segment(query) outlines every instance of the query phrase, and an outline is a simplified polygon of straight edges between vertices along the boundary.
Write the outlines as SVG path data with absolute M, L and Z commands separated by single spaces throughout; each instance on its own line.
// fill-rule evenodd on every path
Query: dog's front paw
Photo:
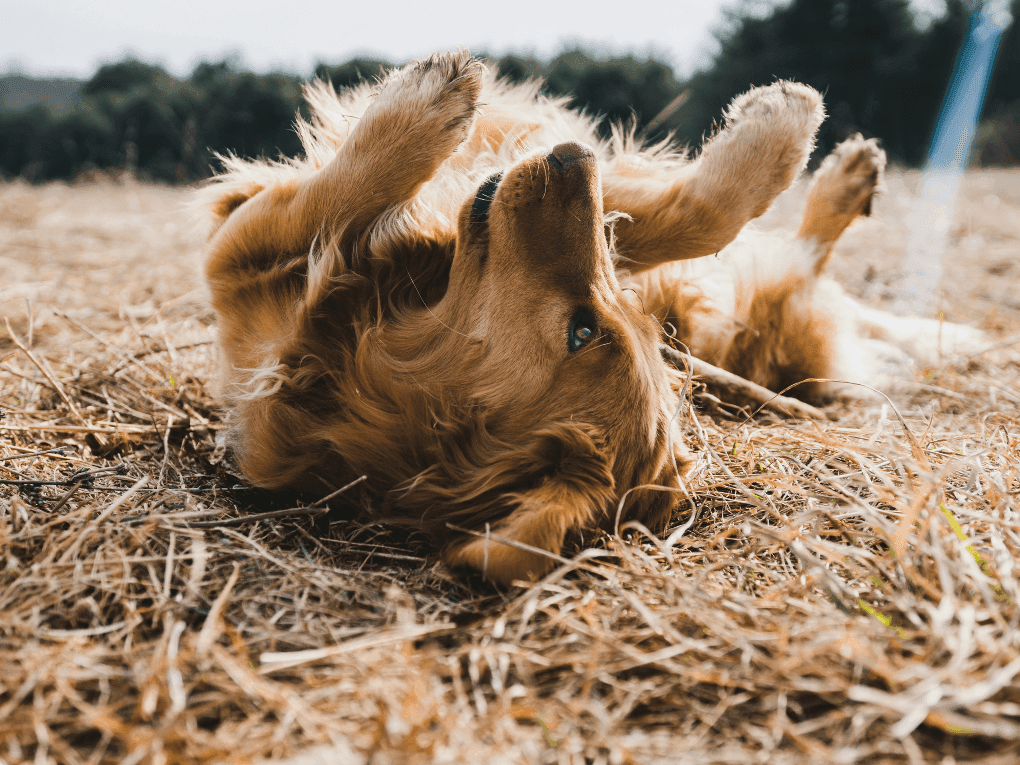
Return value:
M 808 85 L 780 81 L 768 86 L 755 88 L 735 99 L 725 113 L 725 127 L 706 147 L 702 156 L 717 178 L 734 178 L 739 185 L 738 191 L 750 206 L 750 217 L 756 217 L 764 211 L 776 196 L 789 186 L 803 168 L 813 147 L 815 134 L 825 115 L 820 94 Z
M 804 84 L 780 80 L 768 86 L 757 87 L 735 98 L 728 108 L 725 116 L 727 128 L 733 130 L 751 126 L 762 131 L 777 140 L 786 138 L 803 142 L 811 142 L 815 133 L 825 116 L 821 95 L 814 89 Z
M 448 153 L 463 141 L 470 131 L 482 87 L 484 65 L 465 51 L 437 54 L 413 63 L 391 74 L 384 82 L 371 111 L 378 112 L 398 112 L 403 123 L 418 136 L 420 141 L 434 142 L 436 148 Z

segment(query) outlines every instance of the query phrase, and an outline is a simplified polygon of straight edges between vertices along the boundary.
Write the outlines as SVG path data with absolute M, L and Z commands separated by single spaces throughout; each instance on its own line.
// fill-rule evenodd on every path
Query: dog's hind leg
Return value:
M 819 283 L 818 278 L 830 256 L 835 241 L 856 217 L 869 214 L 880 184 L 886 156 L 875 141 L 857 135 L 838 145 L 822 164 L 812 180 L 803 222 L 794 241 L 783 247 L 762 245 L 744 274 L 740 274 L 735 316 L 740 326 L 725 355 L 722 367 L 776 391 L 809 378 L 860 377 L 847 367 L 849 350 L 843 342 L 842 324 L 853 319 L 855 303 L 830 281 Z M 825 394 L 828 384 L 805 383 L 793 391 L 792 395 L 812 398 Z
M 814 269 L 815 276 L 820 274 L 828 260 L 835 242 L 852 221 L 861 215 L 870 216 L 874 196 L 880 190 L 886 159 L 885 153 L 874 139 L 865 140 L 859 133 L 838 145 L 813 175 L 804 216 L 797 238 L 814 243 L 818 256 Z
M 695 161 L 679 169 L 675 178 L 643 177 L 607 172 L 603 179 L 606 210 L 623 212 L 628 216 L 615 223 L 617 251 L 625 259 L 621 266 L 634 273 L 671 261 L 695 258 L 715 253 L 732 241 L 747 222 L 761 215 L 802 170 L 813 147 L 815 133 L 824 116 L 821 97 L 812 87 L 781 81 L 766 87 L 756 88 L 734 100 L 727 111 L 725 127 L 709 141 Z
M 786 316 L 782 331 L 767 344 L 760 335 L 732 354 L 731 365 L 747 364 L 765 353 L 763 346 L 771 345 L 772 371 L 779 370 L 776 358 L 807 360 L 801 368 L 789 367 L 777 384 L 791 382 L 793 377 L 837 377 L 862 382 L 888 384 L 886 376 L 902 377 L 912 361 L 925 368 L 983 346 L 987 339 L 983 332 L 973 327 L 919 317 L 904 317 L 857 303 L 829 280 L 816 281 L 829 260 L 835 242 L 858 216 L 869 216 L 876 193 L 881 189 L 886 157 L 874 139 L 865 140 L 858 134 L 839 144 L 813 175 L 804 216 L 795 241 L 789 251 L 792 256 L 784 287 L 766 283 L 757 288 L 748 303 L 749 316 Z M 851 346 L 835 350 L 832 333 L 832 316 L 855 324 Z M 784 301 L 796 301 L 799 309 L 779 311 Z M 758 331 L 776 324 L 756 321 Z

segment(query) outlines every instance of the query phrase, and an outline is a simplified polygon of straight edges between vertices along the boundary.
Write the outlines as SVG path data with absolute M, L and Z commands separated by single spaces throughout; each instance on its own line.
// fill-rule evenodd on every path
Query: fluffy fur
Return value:
M 276 163 L 225 159 L 225 171 L 201 193 L 215 220 L 206 272 L 220 326 L 224 400 L 230 413 L 231 441 L 243 473 L 257 485 L 324 492 L 366 474 L 381 517 L 424 528 L 443 541 L 442 556 L 449 565 L 472 567 L 499 583 L 544 573 L 570 530 L 613 523 L 620 498 L 627 494 L 626 515 L 656 527 L 668 520 L 690 459 L 675 417 L 683 380 L 660 356 L 664 325 L 696 355 L 774 389 L 810 377 L 868 376 L 868 326 L 896 340 L 900 326 L 886 316 L 872 317 L 820 276 L 833 243 L 855 216 L 868 213 L 885 159 L 875 143 L 857 137 L 843 144 L 816 174 L 800 234 L 791 242 L 738 242 L 713 259 L 798 176 L 824 113 L 817 91 L 784 81 L 740 95 L 725 114 L 725 124 L 692 162 L 666 145 L 642 147 L 622 129 L 608 143 L 598 140 L 594 121 L 539 93 L 539 84 L 504 84 L 464 52 L 431 57 L 339 96 L 321 82 L 307 87 L 312 121 L 297 123 L 306 155 Z

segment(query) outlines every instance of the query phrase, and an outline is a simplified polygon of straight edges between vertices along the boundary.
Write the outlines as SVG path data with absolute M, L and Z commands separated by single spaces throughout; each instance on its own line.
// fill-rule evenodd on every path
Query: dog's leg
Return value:
M 987 348 L 991 339 L 986 333 L 976 327 L 928 318 L 896 315 L 876 308 L 855 303 L 856 315 L 861 334 L 871 340 L 897 348 L 904 353 L 921 368 L 933 367 L 948 361 L 958 361 L 967 355 Z
M 483 66 L 465 52 L 434 56 L 394 72 L 383 83 L 376 97 L 330 162 L 306 178 L 266 188 L 246 201 L 240 200 L 213 239 L 207 274 L 214 288 L 220 280 L 237 278 L 238 272 L 267 270 L 307 254 L 314 240 L 332 243 L 341 252 L 364 235 L 373 222 L 386 211 L 409 201 L 469 134 L 482 84 Z
M 725 126 L 704 148 L 697 160 L 682 168 L 674 179 L 640 178 L 607 172 L 603 180 L 606 211 L 621 211 L 631 218 L 616 221 L 615 231 L 618 253 L 628 260 L 623 265 L 634 274 L 665 262 L 699 257 L 715 253 L 732 241 L 747 222 L 761 215 L 801 171 L 813 147 L 815 133 L 824 116 L 821 97 L 812 87 L 781 81 L 766 87 L 756 88 L 734 100 L 725 116 Z
M 856 217 L 870 215 L 874 196 L 880 190 L 886 159 L 885 153 L 874 139 L 865 140 L 859 133 L 838 145 L 814 174 L 808 196 L 804 217 L 797 236 L 814 244 L 818 255 L 814 268 L 815 275 L 820 274 L 828 260 L 833 246 L 838 238 Z
M 832 283 L 826 283 L 824 296 L 817 293 L 817 279 L 829 257 L 835 241 L 858 215 L 869 215 L 885 164 L 885 155 L 876 142 L 857 135 L 838 145 L 816 172 L 809 191 L 805 217 L 795 240 L 783 249 L 757 251 L 745 274 L 741 274 L 737 302 L 737 318 L 741 324 L 723 360 L 723 367 L 750 380 L 777 390 L 806 379 L 845 376 L 842 364 L 845 349 L 839 345 L 838 315 L 849 300 Z M 823 394 L 825 385 L 805 384 L 796 389 L 792 395 L 812 397 Z
M 342 345 L 318 323 L 334 316 L 321 305 L 353 270 L 358 277 L 377 263 L 369 250 L 380 217 L 408 202 L 468 135 L 481 88 L 482 66 L 464 52 L 417 62 L 389 76 L 329 162 L 313 173 L 298 173 L 290 180 L 252 191 L 251 198 L 226 197 L 218 212 L 226 218 L 212 240 L 205 271 L 218 317 L 225 390 L 233 402 L 235 451 L 246 475 L 261 486 L 317 486 L 309 475 L 328 454 L 323 445 L 321 420 L 292 404 L 292 391 L 337 371 L 342 364 L 329 355 Z M 307 394 L 300 406 L 323 406 L 326 399 Z

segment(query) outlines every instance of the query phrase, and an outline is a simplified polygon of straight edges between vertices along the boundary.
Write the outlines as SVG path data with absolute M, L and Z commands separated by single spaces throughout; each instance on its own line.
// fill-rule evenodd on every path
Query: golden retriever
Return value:
M 784 81 L 751 90 L 731 103 L 722 128 L 691 162 L 665 145 L 643 148 L 623 130 L 602 142 L 592 120 L 538 94 L 539 84 L 507 85 L 465 52 L 422 60 L 338 96 L 322 82 L 307 87 L 312 119 L 296 123 L 306 156 L 279 162 L 225 159 L 225 171 L 201 193 L 216 220 L 205 269 L 218 319 L 230 442 L 243 473 L 258 486 L 326 492 L 365 474 L 380 518 L 424 528 L 442 542 L 443 561 L 475 569 L 496 583 L 537 576 L 550 569 L 568 531 L 613 524 L 620 499 L 627 493 L 626 516 L 660 528 L 668 520 L 691 459 L 676 415 L 685 377 L 663 359 L 664 325 L 695 355 L 773 389 L 811 377 L 845 377 L 863 354 L 839 340 L 864 334 L 836 326 L 856 305 L 819 276 L 834 242 L 856 216 L 868 213 L 885 160 L 876 143 L 856 137 L 841 145 L 816 173 L 798 238 L 760 256 L 738 241 L 732 257 L 702 258 L 720 252 L 794 180 L 807 161 L 823 114 L 822 99 L 811 87 Z

